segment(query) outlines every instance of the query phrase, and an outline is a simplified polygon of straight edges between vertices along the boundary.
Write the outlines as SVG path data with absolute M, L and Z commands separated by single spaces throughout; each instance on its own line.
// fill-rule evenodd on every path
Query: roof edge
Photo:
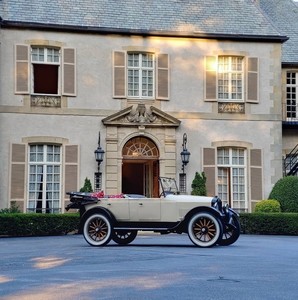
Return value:
M 298 68 L 298 62 L 282 62 L 282 67 L 285 68 Z
M 203 39 L 231 40 L 238 41 L 247 41 L 270 42 L 282 43 L 290 39 L 286 36 L 276 35 L 255 35 L 233 34 L 209 33 L 204 33 L 195 31 L 193 32 L 162 31 L 149 30 L 129 29 L 113 28 L 101 27 L 79 26 L 70 25 L 54 24 L 49 24 L 30 22 L 7 21 L 0 18 L 0 27 L 10 29 L 14 28 L 17 29 L 28 29 L 50 31 L 54 31 L 75 32 L 79 33 L 81 32 L 99 34 L 111 34 L 134 35 L 149 36 L 172 37 L 198 38 Z

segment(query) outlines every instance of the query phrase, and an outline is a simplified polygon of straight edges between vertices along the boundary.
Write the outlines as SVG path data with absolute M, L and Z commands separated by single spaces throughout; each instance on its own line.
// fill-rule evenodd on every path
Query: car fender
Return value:
M 85 222 L 88 217 L 94 214 L 99 213 L 103 214 L 104 215 L 110 219 L 112 224 L 114 224 L 116 221 L 116 219 L 114 215 L 107 209 L 103 207 L 97 207 L 90 209 L 84 212 L 80 219 L 79 229 L 79 233 L 82 233 L 83 227 Z
M 218 218 L 220 220 L 222 220 L 222 215 L 219 211 L 212 207 L 204 206 L 199 206 L 194 208 L 187 213 L 184 219 L 184 220 L 187 224 L 188 222 L 193 215 L 199 212 L 207 212 Z

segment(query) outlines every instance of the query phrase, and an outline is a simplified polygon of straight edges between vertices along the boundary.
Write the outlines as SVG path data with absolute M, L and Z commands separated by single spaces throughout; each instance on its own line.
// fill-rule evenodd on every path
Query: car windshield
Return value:
M 162 191 L 162 195 L 165 196 L 169 194 L 177 194 L 179 193 L 178 188 L 176 182 L 177 181 L 173 178 L 164 177 L 160 177 L 159 180 L 161 187 Z

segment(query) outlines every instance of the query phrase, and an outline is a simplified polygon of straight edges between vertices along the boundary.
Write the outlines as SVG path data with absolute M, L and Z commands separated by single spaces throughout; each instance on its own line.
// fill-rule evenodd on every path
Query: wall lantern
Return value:
M 99 191 L 101 190 L 102 182 L 102 174 L 100 171 L 100 165 L 104 158 L 105 151 L 101 148 L 100 143 L 100 133 L 99 131 L 98 140 L 98 146 L 96 150 L 94 151 L 95 159 L 96 160 L 98 165 L 97 172 L 95 172 L 94 184 L 95 190 L 95 191 Z
M 183 145 L 183 151 L 180 153 L 182 162 L 182 169 L 183 173 L 185 173 L 184 169 L 187 164 L 189 163 L 190 153 L 187 149 L 186 147 L 187 139 L 187 135 L 188 134 L 184 133 L 183 138 L 183 142 L 182 147 Z
M 182 173 L 179 174 L 179 187 L 180 193 L 186 194 L 186 180 L 185 167 L 189 162 L 190 157 L 190 153 L 187 149 L 186 147 L 187 141 L 187 135 L 185 132 L 183 135 L 183 141 L 182 145 L 183 149 L 181 153 L 180 152 L 182 163 Z

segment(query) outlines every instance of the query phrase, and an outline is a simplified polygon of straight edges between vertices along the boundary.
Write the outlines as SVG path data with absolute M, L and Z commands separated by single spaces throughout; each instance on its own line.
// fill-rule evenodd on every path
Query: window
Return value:
M 56 145 L 37 145 L 29 145 L 29 160 L 28 197 L 28 204 L 27 209 L 29 212 L 46 213 L 57 213 L 61 211 L 60 198 L 61 190 L 61 147 Z
M 225 56 L 219 56 L 218 59 L 218 100 L 229 101 L 243 101 L 243 57 Z
M 298 99 L 297 95 L 298 87 L 298 72 L 288 72 L 287 74 L 286 85 L 287 83 L 286 90 L 286 108 L 287 120 L 298 120 L 297 112 L 298 110 L 298 105 L 297 101 Z
M 148 52 L 135 52 L 115 51 L 113 54 L 113 97 L 116 98 L 141 99 L 154 99 L 169 100 L 169 58 L 168 54 L 160 54 Z
M 205 59 L 205 78 L 204 82 L 205 86 L 204 93 L 204 97 L 205 101 L 221 102 L 220 104 L 228 108 L 227 112 L 233 111 L 233 107 L 244 107 L 244 102 L 251 103 L 259 103 L 259 60 L 257 57 L 231 56 L 224 55 L 220 56 L 207 56 Z
M 217 148 L 217 165 L 218 169 L 217 184 L 218 195 L 224 202 L 229 203 L 229 205 L 236 209 L 243 210 L 247 209 L 246 200 L 246 189 L 246 153 L 245 149 L 239 148 Z
M 68 96 L 76 96 L 76 52 L 74 48 L 62 48 L 50 46 L 45 47 L 41 46 L 37 46 L 21 45 L 15 45 L 15 94 L 32 94 L 36 97 L 46 98 L 48 95 L 53 98 L 61 95 Z
M 54 48 L 32 47 L 31 50 L 32 74 L 32 89 L 34 94 L 52 94 L 56 95 L 59 94 L 59 84 L 58 86 L 59 78 L 60 56 L 60 50 Z
M 127 58 L 127 79 L 128 85 L 127 89 L 128 93 L 128 97 L 147 98 L 153 98 L 154 94 L 154 55 L 149 53 L 128 53 Z

